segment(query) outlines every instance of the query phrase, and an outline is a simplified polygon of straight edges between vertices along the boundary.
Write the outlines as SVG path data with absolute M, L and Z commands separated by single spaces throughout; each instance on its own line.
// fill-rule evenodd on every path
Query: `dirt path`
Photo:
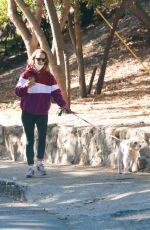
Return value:
M 83 229 L 92 230 L 97 230 L 116 229 L 125 230 L 142 229 L 149 230 L 150 222 L 149 216 L 150 214 L 150 192 L 149 173 L 141 173 L 126 175 L 119 175 L 111 169 L 99 167 L 84 167 L 72 165 L 70 166 L 47 166 L 47 177 L 42 178 L 37 175 L 31 179 L 26 179 L 24 175 L 26 171 L 26 165 L 21 163 L 14 163 L 7 161 L 1 163 L 1 178 L 8 180 L 12 180 L 12 176 L 16 178 L 16 183 L 25 184 L 28 188 L 26 195 L 27 201 L 31 204 L 36 205 L 38 209 L 42 208 L 57 217 L 62 221 L 69 223 L 70 229 L 79 230 Z

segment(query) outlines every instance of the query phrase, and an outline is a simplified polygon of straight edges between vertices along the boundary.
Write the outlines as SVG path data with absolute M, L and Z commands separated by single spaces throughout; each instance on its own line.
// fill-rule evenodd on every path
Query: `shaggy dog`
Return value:
M 129 169 L 132 169 L 132 167 L 135 167 L 134 171 L 137 171 L 137 163 L 138 159 L 140 156 L 140 150 L 142 146 L 142 141 L 136 138 L 131 138 L 129 139 L 120 141 L 119 147 L 117 153 L 117 161 L 118 173 L 120 174 L 122 171 L 122 164 L 123 166 L 124 174 L 128 174 L 129 173 Z

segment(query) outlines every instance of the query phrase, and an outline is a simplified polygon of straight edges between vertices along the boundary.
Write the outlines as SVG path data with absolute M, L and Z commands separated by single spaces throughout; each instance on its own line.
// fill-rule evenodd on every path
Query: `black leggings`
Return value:
M 48 115 L 34 115 L 26 112 L 22 112 L 22 121 L 24 128 L 24 129 L 26 136 L 27 141 L 26 146 L 26 154 L 28 165 L 33 165 L 34 163 L 34 134 L 35 124 L 36 124 L 38 132 L 38 144 L 37 157 L 39 160 L 43 160 L 45 151 L 46 136 L 48 119 Z

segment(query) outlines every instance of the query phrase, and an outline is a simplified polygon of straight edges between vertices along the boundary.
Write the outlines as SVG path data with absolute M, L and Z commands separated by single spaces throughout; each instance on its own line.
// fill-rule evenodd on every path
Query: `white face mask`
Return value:
M 39 71 L 43 68 L 44 64 L 42 64 L 34 63 L 35 68 L 38 72 Z

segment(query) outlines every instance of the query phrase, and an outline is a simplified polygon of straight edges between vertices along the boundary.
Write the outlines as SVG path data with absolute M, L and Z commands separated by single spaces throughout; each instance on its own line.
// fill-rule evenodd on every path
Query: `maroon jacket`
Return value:
M 48 114 L 48 110 L 50 109 L 51 103 L 51 96 L 53 97 L 56 102 L 60 107 L 64 107 L 66 103 L 65 102 L 61 94 L 61 92 L 54 77 L 51 73 L 47 71 L 43 68 L 38 72 L 35 71 L 32 67 L 28 66 L 26 70 L 22 73 L 16 86 L 16 90 L 15 91 L 18 96 L 21 97 L 21 109 L 26 112 L 37 115 L 44 115 Z M 25 85 L 26 81 L 28 80 L 30 76 L 34 76 L 35 80 L 35 85 L 29 88 L 28 89 Z

